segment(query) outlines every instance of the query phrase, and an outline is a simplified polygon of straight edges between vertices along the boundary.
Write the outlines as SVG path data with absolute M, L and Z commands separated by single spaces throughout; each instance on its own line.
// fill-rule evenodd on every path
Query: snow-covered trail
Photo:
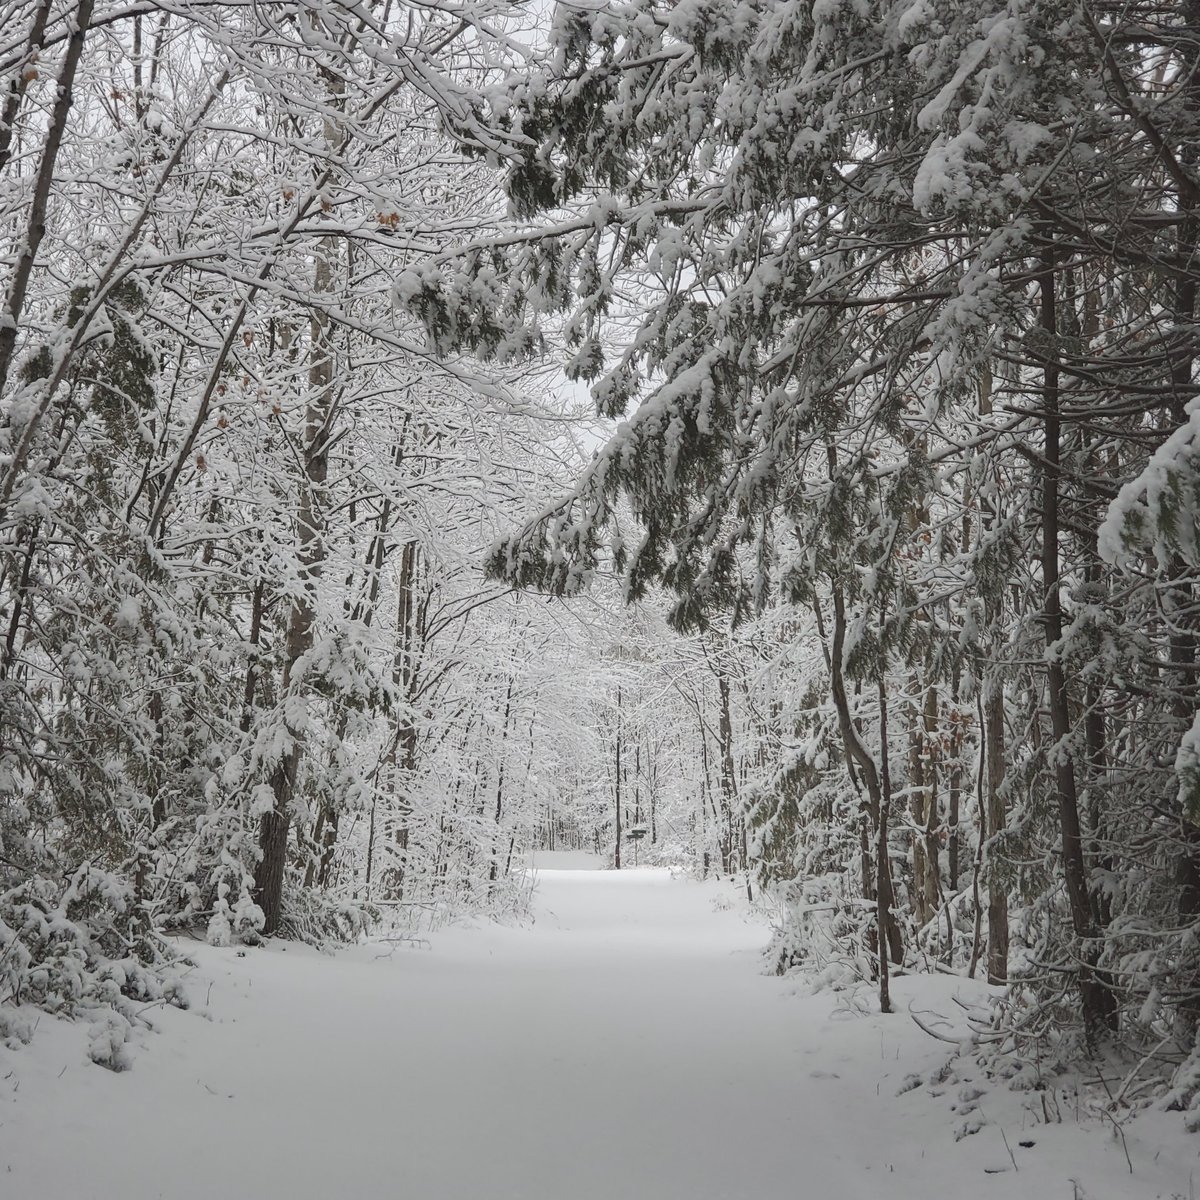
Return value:
M 1122 1149 L 1093 1128 L 1007 1126 L 1016 1172 L 996 1124 L 958 1143 L 953 1140 L 955 1094 L 896 1093 L 909 1071 L 933 1069 L 945 1055 L 904 1016 L 861 1015 L 828 996 L 798 997 L 792 984 L 762 976 L 758 954 L 766 933 L 724 892 L 654 871 L 541 871 L 532 929 L 471 928 L 437 935 L 432 950 L 362 946 L 329 958 L 296 946 L 246 953 L 201 949 L 198 1013 L 162 1013 L 163 1034 L 145 1039 L 132 1070 L 116 1076 L 84 1061 L 84 1031 L 54 1022 L 26 1049 L 4 1057 L 0 1110 L 0 1196 L 7 1200 L 186 1200 L 192 1198 L 466 1200 L 847 1200 L 967 1194 L 1009 1198 L 1188 1196 L 1190 1163 L 1155 1163 L 1134 1144 L 1140 1176 L 1130 1180 Z

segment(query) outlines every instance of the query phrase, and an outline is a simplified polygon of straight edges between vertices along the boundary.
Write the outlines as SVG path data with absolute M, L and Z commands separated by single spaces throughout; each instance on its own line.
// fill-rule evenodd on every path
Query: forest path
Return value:
M 1073 1178 L 1090 1181 L 1075 1194 L 1093 1199 L 1170 1195 L 1160 1179 L 1130 1181 L 1121 1151 L 1091 1129 L 1038 1128 L 1038 1149 L 1019 1148 L 1020 1120 L 1006 1128 L 1022 1172 L 1017 1175 L 996 1127 L 955 1144 L 951 1095 L 897 1091 L 909 1070 L 931 1071 L 946 1055 L 905 1016 L 881 1017 L 830 996 L 801 997 L 789 983 L 760 974 L 765 927 L 746 913 L 730 885 L 700 884 L 657 871 L 539 871 L 531 929 L 480 927 L 437 933 L 431 950 L 369 944 L 328 957 L 294 945 L 245 954 L 201 947 L 192 993 L 201 1013 L 162 1013 L 163 1034 L 145 1038 L 132 1070 L 115 1076 L 83 1061 L 84 1030 L 54 1022 L 4 1064 L 18 1080 L 11 1097 L 0 1091 L 0 1196 L 7 1200 L 210 1200 L 752 1200 L 917 1200 L 939 1193 L 1070 1200 Z

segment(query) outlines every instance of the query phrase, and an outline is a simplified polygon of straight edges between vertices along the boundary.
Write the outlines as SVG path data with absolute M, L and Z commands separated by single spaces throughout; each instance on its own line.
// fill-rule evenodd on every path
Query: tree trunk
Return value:
M 903 945 L 899 927 L 894 918 L 892 880 L 886 840 L 880 841 L 879 833 L 885 819 L 883 783 L 879 768 L 859 736 L 851 715 L 844 680 L 843 658 L 846 630 L 845 604 L 841 581 L 834 574 L 832 582 L 834 625 L 830 651 L 831 687 L 841 735 L 847 756 L 857 764 L 867 790 L 867 814 L 875 831 L 875 892 L 879 945 L 886 948 L 893 962 L 903 962 Z M 864 824 L 862 836 L 864 857 L 869 853 L 869 838 Z M 890 779 L 888 799 L 890 805 Z
M 1196 666 L 1200 659 L 1200 630 L 1197 619 L 1195 590 L 1181 561 L 1171 564 L 1175 585 L 1163 600 L 1171 607 L 1174 629 L 1169 644 L 1173 694 L 1172 709 L 1177 735 L 1182 738 L 1195 718 L 1198 703 Z M 1179 274 L 1174 297 L 1174 321 L 1181 331 L 1193 331 L 1197 312 L 1197 279 L 1195 266 L 1200 235 L 1200 196 L 1193 182 L 1200 153 L 1193 140 L 1182 149 L 1189 168 L 1188 185 L 1179 189 L 1178 205 L 1184 217 L 1179 226 L 1177 257 L 1191 268 Z M 1200 815 L 1181 806 L 1178 831 L 1179 847 L 1176 871 L 1180 925 L 1194 927 L 1200 917 Z M 1179 1003 L 1176 1035 L 1182 1049 L 1192 1050 L 1200 1022 L 1200 966 L 1193 960 L 1180 981 L 1183 997 Z M 1195 355 L 1179 355 L 1172 369 L 1173 396 L 1169 423 L 1178 429 L 1187 419 L 1187 400 L 1195 371 Z M 1193 123 L 1200 104 L 1200 64 L 1193 53 L 1190 57 L 1186 91 L 1189 113 Z M 1184 7 L 1185 35 L 1192 45 L 1200 32 L 1200 0 L 1188 0 Z
M 19 112 L 31 78 L 29 71 L 43 46 L 46 27 L 53 8 L 52 0 L 41 0 L 34 12 L 26 40 L 24 52 L 12 71 L 8 91 L 0 118 L 0 172 L 6 167 L 11 157 L 11 144 Z
M 740 817 L 737 811 L 737 791 L 729 681 L 725 674 L 718 674 L 720 702 L 719 732 L 721 757 L 721 789 L 723 813 L 726 827 L 723 848 L 724 870 L 731 875 L 737 870 L 734 828 Z
M 912 844 L 913 876 L 913 910 L 919 926 L 924 926 L 935 917 L 940 901 L 939 850 L 936 838 L 938 811 L 936 776 L 936 757 L 933 743 L 936 732 L 936 694 L 932 683 L 922 684 L 919 677 L 913 676 L 912 683 L 914 694 L 920 698 L 920 703 L 911 705 L 910 719 L 909 756 L 911 787 L 910 810 L 914 826 Z
M 617 693 L 617 713 L 615 755 L 615 830 L 614 853 L 614 869 L 621 870 L 622 816 L 621 811 L 622 796 L 621 791 L 621 770 L 622 748 L 622 689 L 618 684 Z
M 980 826 L 986 836 L 986 851 L 988 898 L 988 983 L 1004 985 L 1007 981 L 1009 926 L 1007 891 L 995 866 L 995 840 L 1006 827 L 1006 809 L 1001 789 L 1005 776 L 1005 745 L 1003 684 L 994 676 L 986 683 L 987 693 L 984 703 L 984 732 L 986 771 L 986 798 L 984 818 Z
M 497 880 L 499 869 L 498 857 L 499 851 L 496 839 L 499 835 L 503 808 L 503 795 L 508 731 L 511 712 L 514 681 L 510 676 L 507 685 L 502 727 L 501 744 L 498 764 L 494 819 L 496 830 L 493 836 L 493 846 L 491 862 L 489 868 L 489 883 L 494 884 Z
M 1004 592 L 1002 587 L 984 598 L 984 611 L 990 638 L 991 661 L 984 665 L 980 680 L 983 696 L 980 713 L 983 750 L 982 766 L 987 778 L 979 780 L 979 792 L 982 802 L 979 824 L 980 843 L 975 876 L 977 886 L 980 867 L 986 868 L 987 878 L 988 957 L 987 970 L 989 983 L 999 985 L 1007 983 L 1009 944 L 1009 919 L 1007 890 L 996 864 L 996 840 L 1008 824 L 1002 788 L 1006 773 L 1004 684 L 996 658 L 1004 609 Z M 979 388 L 979 408 L 981 419 L 992 415 L 991 372 L 984 369 Z M 996 499 L 984 500 L 983 526 L 990 533 L 996 529 L 1000 517 Z
M 0 322 L 0 393 L 4 393 L 18 342 L 18 332 L 22 326 L 27 291 L 40 245 L 45 235 L 47 217 L 58 157 L 73 101 L 73 88 L 94 6 L 94 0 L 79 0 L 60 69 L 54 103 L 37 171 L 32 184 L 29 217 L 9 285 Z M 39 12 L 35 16 L 26 54 L 34 50 L 33 41 L 39 22 L 44 30 L 47 15 Z M 6 99 L 5 116 L 11 106 L 14 119 L 21 99 L 21 91 L 11 91 Z M 21 466 L 20 455 L 16 453 L 9 475 Z M 8 499 L 11 489 L 5 489 L 4 500 Z M 6 143 L 3 148 L 6 155 L 9 147 Z
M 1060 600 L 1059 533 L 1060 417 L 1055 252 L 1045 252 L 1039 277 L 1042 331 L 1044 335 L 1043 403 L 1045 440 L 1041 506 L 1041 559 L 1044 593 L 1043 616 L 1055 786 L 1057 794 L 1064 874 L 1074 934 L 1078 944 L 1078 977 L 1086 1035 L 1093 1047 L 1115 1022 L 1115 999 L 1096 970 L 1099 953 L 1098 934 L 1091 908 L 1079 810 L 1075 764 L 1070 746 L 1071 722 L 1067 683 L 1059 652 L 1064 626 Z
M 890 997 L 890 974 L 885 947 L 891 940 L 895 923 L 892 915 L 893 893 L 888 839 L 891 802 L 890 759 L 888 748 L 888 704 L 882 674 L 878 681 L 880 736 L 880 813 L 876 843 L 876 852 L 878 883 L 877 888 L 878 965 L 880 1010 L 884 1013 L 892 1013 Z M 893 949 L 893 959 L 899 963 L 901 956 Z M 896 929 L 895 938 L 898 945 L 899 937 Z
M 284 701 L 293 689 L 306 687 L 295 679 L 297 665 L 313 645 L 316 596 L 325 558 L 323 495 L 328 472 L 329 425 L 334 414 L 333 349 L 329 316 L 318 306 L 311 312 L 309 385 L 304 450 L 297 519 L 300 589 L 291 606 L 285 638 L 285 660 L 280 694 Z M 277 932 L 283 916 L 282 898 L 292 809 L 305 742 L 301 730 L 288 726 L 289 747 L 271 777 L 272 807 L 262 818 L 260 833 L 260 861 L 255 877 L 256 900 L 264 914 L 264 934 Z M 318 304 L 333 291 L 333 238 L 322 238 L 315 256 L 313 285 Z M 327 141 L 334 142 L 332 131 L 327 131 Z

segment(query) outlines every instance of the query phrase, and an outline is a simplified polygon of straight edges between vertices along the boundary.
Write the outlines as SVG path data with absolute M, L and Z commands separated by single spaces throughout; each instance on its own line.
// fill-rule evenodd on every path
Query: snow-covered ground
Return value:
M 199 964 L 190 981 L 194 1011 L 156 1013 L 160 1034 L 143 1036 L 131 1071 L 115 1075 L 88 1062 L 86 1027 L 44 1019 L 31 1047 L 0 1054 L 0 1196 L 7 1200 L 211 1200 L 375 1200 L 751 1200 L 926 1200 L 931 1196 L 1040 1200 L 1193 1200 L 1200 1175 L 1199 1144 L 1172 1114 L 1149 1114 L 1124 1128 L 1125 1141 L 1059 1097 L 1061 1124 L 1037 1124 L 1025 1106 L 1031 1097 L 996 1086 L 971 1099 L 979 1080 L 898 1093 L 912 1074 L 933 1075 L 950 1049 L 921 1033 L 907 1015 L 879 1016 L 841 995 L 800 996 L 794 982 L 761 976 L 758 953 L 766 933 L 728 886 L 685 881 L 658 870 L 606 872 L 569 860 L 540 864 L 531 929 L 482 926 L 434 934 L 430 946 L 371 944 L 328 956 L 294 945 L 244 952 L 188 946 Z M 897 980 L 898 1005 L 951 1014 L 957 980 Z M 982 1125 L 976 1134 L 954 1140 L 966 1122 Z

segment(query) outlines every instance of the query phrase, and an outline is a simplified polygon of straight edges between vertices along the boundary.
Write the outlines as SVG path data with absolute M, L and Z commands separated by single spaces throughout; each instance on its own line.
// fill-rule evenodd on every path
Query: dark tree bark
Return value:
M 501 747 L 497 776 L 494 822 L 498 830 L 494 836 L 491 862 L 489 868 L 489 882 L 493 884 L 497 881 L 499 868 L 497 843 L 494 838 L 499 836 L 499 829 L 502 818 L 508 731 L 512 707 L 514 680 L 510 676 L 507 686 L 502 724 Z
M 834 626 L 830 651 L 831 685 L 840 732 L 847 755 L 856 763 L 867 791 L 866 803 L 869 817 L 875 830 L 875 899 L 877 911 L 879 945 L 898 963 L 903 961 L 903 946 L 899 927 L 893 916 L 894 895 L 886 838 L 881 842 L 879 834 L 885 819 L 884 781 L 873 757 L 862 743 L 851 715 L 845 685 L 842 661 L 845 643 L 846 627 L 845 603 L 840 579 L 833 577 L 832 584 Z M 865 855 L 868 837 L 865 825 L 862 836 Z M 887 799 L 890 806 L 890 775 Z
M 73 15 L 73 29 L 68 39 L 57 82 L 56 96 L 32 189 L 32 195 L 26 231 L 10 282 L 0 326 L 0 394 L 5 390 L 17 345 L 29 283 L 38 252 L 45 235 L 47 215 L 58 157 L 73 101 L 73 88 L 94 6 L 94 0 L 81 0 Z M 34 50 L 44 34 L 47 15 L 38 11 L 35 16 L 27 46 L 27 54 Z M 23 83 L 19 81 L 6 99 L 4 116 L 14 118 L 23 94 Z M 8 499 L 11 489 L 5 489 L 4 500 Z M 2 148 L 7 157 L 9 148 L 6 143 Z
M 34 12 L 22 57 L 12 73 L 2 113 L 0 113 L 0 172 L 6 167 L 11 157 L 11 147 L 14 130 L 20 109 L 32 77 L 29 73 L 42 46 L 49 17 L 53 9 L 52 0 L 42 0 Z
M 890 999 L 890 975 L 886 945 L 896 927 L 892 914 L 893 894 L 888 836 L 892 795 L 890 776 L 890 756 L 888 750 L 888 704 L 884 682 L 881 676 L 878 682 L 879 717 L 881 750 L 880 759 L 880 811 L 876 843 L 878 882 L 878 966 L 880 1011 L 887 1014 L 893 1011 Z M 894 961 L 902 961 L 892 950 Z M 898 928 L 895 938 L 898 944 Z M 884 930 L 889 934 L 885 939 Z
M 721 759 L 721 785 L 722 805 L 725 827 L 723 842 L 724 868 L 727 874 L 732 874 L 737 870 L 734 827 L 736 820 L 737 785 L 733 741 L 733 732 L 729 681 L 725 673 L 718 673 L 718 685 L 720 700 L 719 732 Z
M 1043 423 L 1045 438 L 1041 506 L 1041 562 L 1044 592 L 1042 617 L 1047 655 L 1046 667 L 1052 735 L 1053 775 L 1057 795 L 1064 875 L 1073 928 L 1078 944 L 1077 978 L 1081 996 L 1085 1029 L 1089 1043 L 1095 1045 L 1115 1023 L 1116 1000 L 1097 970 L 1099 936 L 1090 901 L 1074 760 L 1070 745 L 1072 729 L 1067 681 L 1058 650 L 1064 629 L 1060 595 L 1059 532 L 1061 433 L 1056 285 L 1057 255 L 1051 250 L 1044 253 L 1039 278 L 1044 361 L 1043 372 Z
M 333 346 L 329 316 L 317 306 L 310 317 L 309 396 L 306 415 L 305 445 L 296 525 L 299 543 L 300 588 L 291 605 L 285 638 L 285 660 L 280 694 L 285 697 L 295 684 L 295 669 L 313 644 L 315 621 L 315 595 L 326 557 L 322 497 L 327 479 L 330 427 L 335 411 L 333 380 Z M 303 737 L 299 731 L 290 730 L 288 749 L 271 776 L 272 808 L 263 815 L 260 831 L 260 860 L 255 877 L 256 900 L 264 915 L 264 934 L 271 935 L 279 929 L 283 916 L 283 889 L 292 809 L 303 751 Z M 324 238 L 315 259 L 314 290 L 318 298 L 328 295 L 333 289 L 333 239 Z
M 994 678 L 989 681 L 987 695 L 983 705 L 986 772 L 986 799 L 981 821 L 981 830 L 986 837 L 985 850 L 988 866 L 988 946 L 987 967 L 989 984 L 1003 984 L 1007 982 L 1009 939 L 1009 923 L 1007 891 L 994 867 L 996 838 L 1006 828 L 1006 814 L 1002 788 L 1005 775 L 1005 742 L 1003 689 L 999 680 Z
M 615 754 L 615 830 L 614 853 L 614 869 L 621 870 L 622 816 L 621 810 L 622 798 L 621 790 L 622 744 L 623 733 L 622 722 L 622 689 L 618 684 L 617 693 L 617 712 Z

